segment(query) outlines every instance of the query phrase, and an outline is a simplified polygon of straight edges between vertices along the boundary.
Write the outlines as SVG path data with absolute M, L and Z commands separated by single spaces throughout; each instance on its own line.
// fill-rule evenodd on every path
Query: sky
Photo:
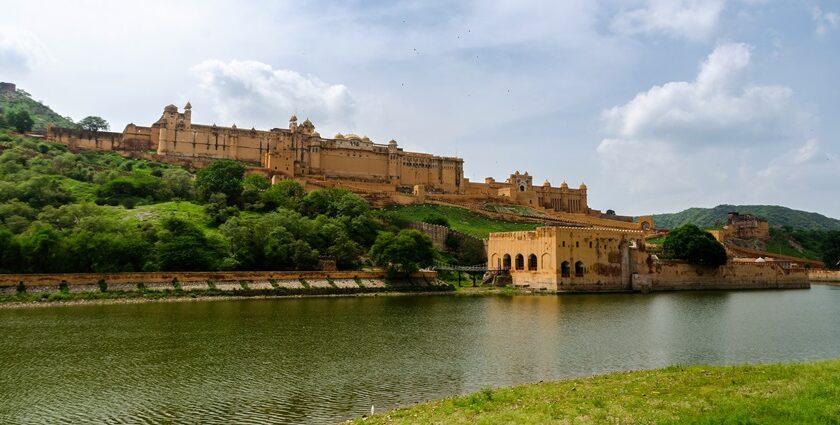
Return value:
M 311 119 L 322 136 L 355 132 L 383 144 L 394 138 L 404 149 L 465 158 L 465 176 L 475 182 L 491 176 L 500 181 L 516 171 L 529 172 L 537 183 L 588 185 L 590 207 L 632 216 L 723 204 L 778 204 L 840 218 L 840 2 L 829 0 L 592 0 L 338 1 L 74 1 L 4 0 L 0 17 L 0 81 L 13 82 L 60 113 L 77 120 L 89 115 L 103 116 L 117 132 L 130 122 L 150 126 L 168 104 L 193 104 L 193 122 L 263 129 L 288 126 L 289 115 Z

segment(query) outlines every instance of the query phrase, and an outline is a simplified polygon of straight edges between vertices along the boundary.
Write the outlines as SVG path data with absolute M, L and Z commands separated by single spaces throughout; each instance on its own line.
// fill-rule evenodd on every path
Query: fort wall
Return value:
M 840 282 L 840 270 L 809 270 L 808 275 L 809 279 L 813 282 Z
M 111 288 L 120 285 L 133 289 L 140 283 L 147 285 L 164 285 L 171 286 L 173 280 L 185 285 L 200 283 L 204 285 L 207 281 L 220 282 L 268 282 L 272 280 L 281 281 L 297 281 L 301 279 L 314 281 L 323 280 L 345 280 L 382 281 L 385 277 L 384 271 L 269 271 L 263 272 L 256 271 L 252 272 L 155 272 L 121 273 L 77 273 L 55 274 L 0 274 L 0 292 L 13 292 L 21 281 L 28 290 L 57 290 L 61 284 L 97 288 L 100 281 L 105 281 Z M 411 275 L 412 279 L 434 282 L 437 278 L 436 272 L 421 271 Z
M 612 219 L 588 206 L 586 184 L 571 189 L 565 182 L 554 188 L 548 181 L 536 186 L 531 175 L 517 171 L 501 182 L 489 177 L 483 182 L 472 182 L 464 178 L 463 159 L 404 151 L 393 139 L 386 144 L 378 144 L 363 136 L 338 134 L 331 138 L 322 137 L 308 119 L 299 124 L 295 116 L 290 117 L 288 128 L 273 128 L 269 130 L 245 129 L 192 123 L 192 105 L 188 103 L 181 112 L 175 105 L 166 105 L 160 118 L 148 127 L 128 124 L 122 132 L 97 132 L 51 127 L 46 135 L 48 139 L 65 144 L 72 149 L 89 149 L 111 151 L 130 156 L 139 156 L 200 168 L 217 159 L 230 159 L 245 162 L 252 170 L 256 169 L 274 182 L 284 179 L 298 179 L 306 188 L 329 187 L 342 187 L 364 195 L 373 205 L 401 204 L 420 202 L 425 195 L 451 197 L 453 203 L 484 202 L 492 199 L 504 203 L 523 205 L 547 214 L 547 221 L 638 229 L 652 226 L 652 221 L 633 223 L 625 219 Z M 466 206 L 477 211 L 482 209 Z

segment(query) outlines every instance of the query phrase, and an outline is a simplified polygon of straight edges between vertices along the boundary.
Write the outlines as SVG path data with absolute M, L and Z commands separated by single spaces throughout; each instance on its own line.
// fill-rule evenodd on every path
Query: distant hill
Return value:
M 40 102 L 33 99 L 30 94 L 20 88 L 15 91 L 0 91 L 0 108 L 4 113 L 15 110 L 26 110 L 34 120 L 34 130 L 44 130 L 48 128 L 50 124 L 62 127 L 74 127 L 73 120 L 69 117 L 64 117 L 55 112 L 48 106 Z
M 840 230 L 840 220 L 832 218 L 816 213 L 802 211 L 780 206 L 770 205 L 719 205 L 713 208 L 690 208 L 677 213 L 660 214 L 654 215 L 654 222 L 656 227 L 673 228 L 690 223 L 706 228 L 725 224 L 729 212 L 736 211 L 740 213 L 748 213 L 768 219 L 771 227 L 789 226 L 795 229 L 812 230 Z

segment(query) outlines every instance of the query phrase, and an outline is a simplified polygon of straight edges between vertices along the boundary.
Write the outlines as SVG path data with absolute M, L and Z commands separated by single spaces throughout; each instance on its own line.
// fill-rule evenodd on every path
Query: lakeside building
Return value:
M 662 260 L 654 252 L 647 252 L 642 230 L 590 227 L 568 227 L 556 226 L 527 231 L 490 233 L 487 246 L 488 269 L 508 271 L 514 286 L 546 291 L 595 292 L 710 289 L 809 288 L 808 270 L 795 263 L 787 261 L 729 261 L 721 267 L 706 267 L 673 260 Z

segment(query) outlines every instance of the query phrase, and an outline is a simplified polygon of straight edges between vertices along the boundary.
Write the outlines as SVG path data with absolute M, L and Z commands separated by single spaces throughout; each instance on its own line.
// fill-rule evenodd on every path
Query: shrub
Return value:
M 138 291 L 142 291 L 141 292 L 146 290 L 145 284 L 142 282 L 138 282 L 136 285 Z
M 104 293 L 108 291 L 108 287 L 107 283 L 104 279 L 100 279 L 98 282 L 98 287 L 99 285 L 100 292 Z
M 440 215 L 434 214 L 430 214 L 423 219 L 423 222 L 443 226 L 449 228 L 451 226 L 448 219 Z
M 16 290 L 17 294 L 25 294 L 26 292 L 26 287 L 23 281 L 19 281 L 16 287 Z
M 725 248 L 709 233 L 692 224 L 688 224 L 669 232 L 663 244 L 663 250 L 668 257 L 684 260 L 690 263 L 712 267 L 716 267 L 725 264 L 727 260 L 727 256 Z
M 61 282 L 59 285 L 59 292 L 64 293 L 69 293 L 69 287 L 67 283 L 65 282 Z

